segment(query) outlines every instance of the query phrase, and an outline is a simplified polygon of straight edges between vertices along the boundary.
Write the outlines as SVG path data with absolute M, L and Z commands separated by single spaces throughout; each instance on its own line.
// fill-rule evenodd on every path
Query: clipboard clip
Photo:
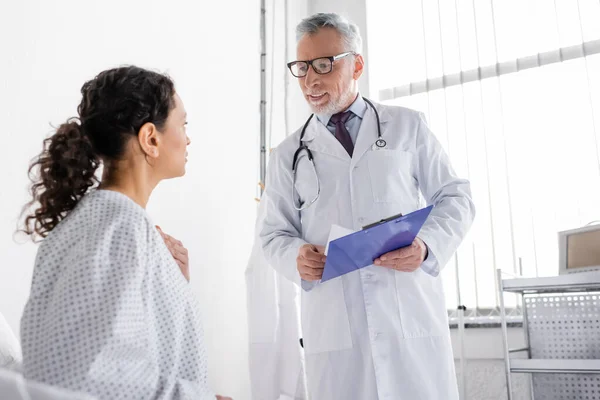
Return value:
M 366 230 L 376 226 L 390 221 L 401 217 L 404 215 L 401 213 L 398 214 L 387 218 L 386 218 L 368 225 L 362 227 L 362 230 Z

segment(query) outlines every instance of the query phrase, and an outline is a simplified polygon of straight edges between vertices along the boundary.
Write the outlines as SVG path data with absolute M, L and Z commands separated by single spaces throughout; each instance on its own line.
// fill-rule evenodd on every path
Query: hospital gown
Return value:
M 125 195 L 113 191 L 97 190 L 85 196 L 73 211 L 51 233 L 40 246 L 35 264 L 31 293 L 22 318 L 21 329 L 24 374 L 27 378 L 64 388 L 90 393 L 101 399 L 212 399 L 216 396 L 207 387 L 207 366 L 198 306 L 188 284 L 145 211 Z

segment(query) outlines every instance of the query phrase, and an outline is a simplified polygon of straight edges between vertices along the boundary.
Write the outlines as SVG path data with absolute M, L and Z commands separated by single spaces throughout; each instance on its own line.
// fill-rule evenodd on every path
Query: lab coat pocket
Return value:
M 433 277 L 420 269 L 412 272 L 405 272 L 395 271 L 396 290 L 400 317 L 404 338 L 434 336 L 440 336 L 448 333 L 448 322 L 443 289 L 440 277 Z
M 414 177 L 413 164 L 413 153 L 402 150 L 384 150 L 373 150 L 368 152 L 367 159 L 370 177 L 373 201 L 377 203 L 399 203 L 410 199 L 414 199 L 418 197 L 417 181 Z
M 352 348 L 352 340 L 343 287 L 343 281 L 340 277 L 317 285 L 310 291 L 302 293 L 302 328 L 304 349 L 306 354 L 315 354 L 323 352 L 338 351 Z

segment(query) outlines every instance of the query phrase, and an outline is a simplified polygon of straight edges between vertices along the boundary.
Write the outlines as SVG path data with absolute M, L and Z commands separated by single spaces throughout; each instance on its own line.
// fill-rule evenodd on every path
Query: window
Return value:
M 470 233 L 443 272 L 448 309 L 464 304 L 469 310 L 495 309 L 498 305 L 495 269 L 500 268 L 508 273 L 535 276 L 557 275 L 558 271 L 558 231 L 579 227 L 600 218 L 600 23 L 600 2 L 596 0 L 405 0 L 401 1 L 367 0 L 368 59 L 372 97 L 384 103 L 406 106 L 424 112 L 432 129 L 447 151 L 456 170 L 471 180 L 478 215 Z M 507 297 L 507 306 L 516 306 L 516 298 Z

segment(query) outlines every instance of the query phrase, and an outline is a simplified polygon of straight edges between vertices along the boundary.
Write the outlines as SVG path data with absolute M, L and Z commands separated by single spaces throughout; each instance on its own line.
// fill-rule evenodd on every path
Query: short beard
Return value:
M 317 106 L 317 107 L 310 105 L 312 110 L 315 114 L 319 114 L 332 115 L 344 111 L 348 107 L 351 102 L 355 98 L 356 94 L 353 90 L 353 86 L 351 83 L 343 94 L 335 101 L 330 100 L 329 102 L 321 106 Z

